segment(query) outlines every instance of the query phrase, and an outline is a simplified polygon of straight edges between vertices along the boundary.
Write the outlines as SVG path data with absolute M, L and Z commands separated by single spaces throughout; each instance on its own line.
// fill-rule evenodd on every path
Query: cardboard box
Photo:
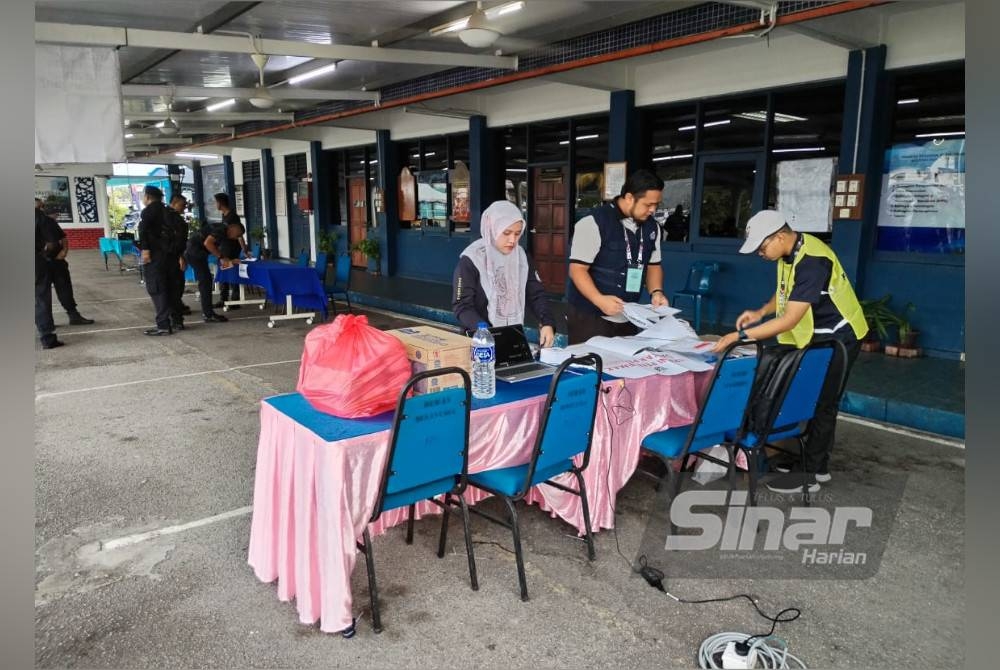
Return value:
M 463 335 L 445 330 L 427 326 L 419 326 L 385 331 L 399 339 L 404 345 L 412 365 L 414 374 L 428 370 L 435 370 L 448 367 L 458 367 L 470 373 L 471 367 L 471 339 Z M 430 393 L 462 385 L 458 376 L 443 376 L 420 382 L 416 387 L 416 393 Z

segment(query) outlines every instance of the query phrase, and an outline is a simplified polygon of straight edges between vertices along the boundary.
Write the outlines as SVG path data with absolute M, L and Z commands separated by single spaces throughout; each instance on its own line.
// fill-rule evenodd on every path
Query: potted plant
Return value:
M 883 342 L 887 342 L 890 328 L 899 324 L 899 316 L 889 308 L 888 304 L 891 298 L 889 293 L 880 298 L 860 301 L 863 312 L 869 327 L 869 331 L 861 344 L 861 350 L 870 352 L 879 351 Z
M 369 264 L 369 272 L 376 275 L 380 274 L 380 248 L 378 240 L 371 238 L 367 238 L 357 242 L 353 245 L 351 250 L 359 252 L 363 254 L 368 258 Z
M 915 344 L 920 331 L 913 328 L 910 318 L 916 308 L 911 301 L 906 306 L 901 314 L 897 315 L 898 339 L 898 343 L 885 346 L 885 353 L 888 355 L 911 358 L 920 356 L 921 351 Z
M 260 246 L 260 258 L 265 259 L 270 258 L 271 253 L 269 249 L 265 249 L 263 246 L 265 235 L 263 227 L 253 227 L 248 234 L 252 241 Z

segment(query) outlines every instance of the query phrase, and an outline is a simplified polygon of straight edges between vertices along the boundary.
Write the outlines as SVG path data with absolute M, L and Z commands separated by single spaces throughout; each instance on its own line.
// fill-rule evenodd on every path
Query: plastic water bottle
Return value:
M 494 397 L 495 393 L 495 340 L 488 328 L 488 324 L 480 321 L 473 336 L 471 348 L 472 366 L 472 394 L 475 399 L 488 399 Z

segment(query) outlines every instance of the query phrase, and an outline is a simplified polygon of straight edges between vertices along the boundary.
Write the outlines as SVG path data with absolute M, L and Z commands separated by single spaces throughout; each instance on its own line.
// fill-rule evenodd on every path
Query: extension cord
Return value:
M 699 667 L 705 669 L 740 669 L 788 670 L 797 669 L 806 670 L 807 666 L 802 660 L 789 653 L 787 645 L 782 639 L 772 635 L 764 637 L 735 632 L 721 632 L 706 638 L 701 645 L 698 655 Z M 740 653 L 745 648 L 746 654 Z
M 750 670 L 756 667 L 757 655 L 757 650 L 742 642 L 729 641 L 722 656 L 722 666 L 724 670 Z

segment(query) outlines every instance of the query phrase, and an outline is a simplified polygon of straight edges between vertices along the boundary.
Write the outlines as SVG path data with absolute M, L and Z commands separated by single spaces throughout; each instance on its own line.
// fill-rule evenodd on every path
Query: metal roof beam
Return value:
M 163 97 L 183 98 L 187 97 L 202 98 L 208 97 L 247 98 L 259 96 L 261 90 L 252 88 L 210 87 L 158 85 L 127 85 L 122 85 L 122 96 L 127 97 Z M 267 87 L 267 92 L 274 100 L 348 100 L 377 101 L 381 98 L 378 92 L 368 91 L 342 90 L 302 89 L 292 87 Z
M 84 25 L 37 22 L 35 26 L 35 41 L 42 43 L 71 44 L 117 47 L 126 46 L 148 48 L 251 54 L 255 52 L 250 40 L 244 37 L 213 34 L 190 33 Z M 509 57 L 447 52 L 329 44 L 320 44 L 262 38 L 255 41 L 263 54 L 292 56 L 330 60 L 348 60 L 412 64 L 496 68 L 513 70 L 517 68 L 517 56 Z
M 225 122 L 270 121 L 293 121 L 295 115 L 291 113 L 269 112 L 181 112 L 174 111 L 170 112 L 126 112 L 123 117 L 129 121 L 164 121 L 168 115 L 177 122 L 186 120 L 208 122 L 212 121 Z

